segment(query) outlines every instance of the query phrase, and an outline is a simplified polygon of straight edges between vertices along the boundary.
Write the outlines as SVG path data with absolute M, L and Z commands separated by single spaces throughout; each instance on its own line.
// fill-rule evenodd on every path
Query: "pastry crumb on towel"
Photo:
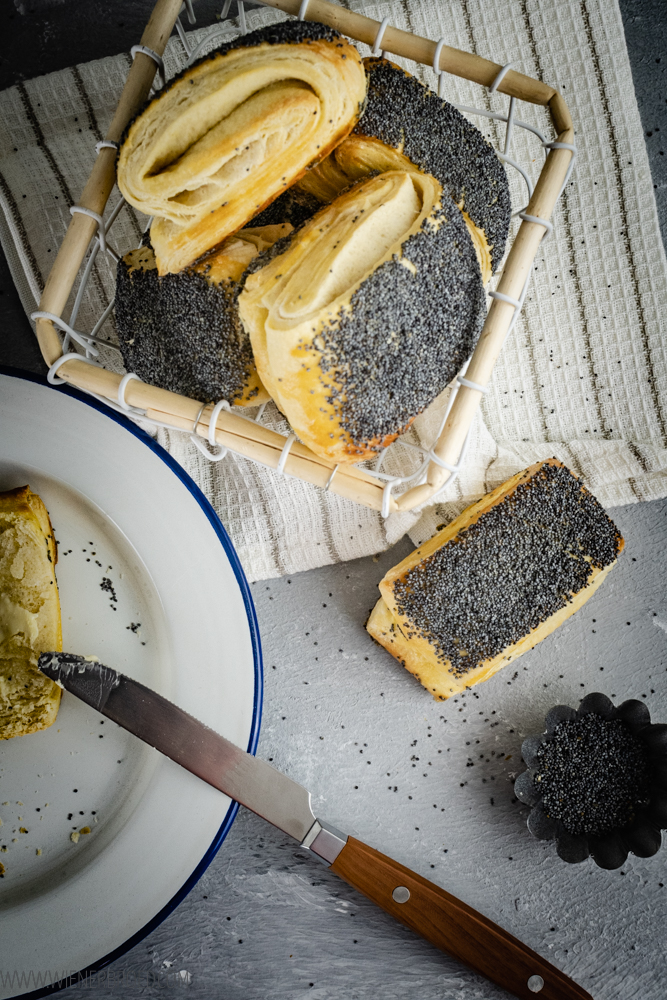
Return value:
M 368 632 L 409 670 L 440 701 L 488 678 L 542 640 L 584 604 L 608 575 L 624 545 L 622 537 L 597 500 L 566 467 L 553 458 L 519 473 L 464 511 L 458 518 L 391 570 L 379 584 L 381 596 L 367 623 Z

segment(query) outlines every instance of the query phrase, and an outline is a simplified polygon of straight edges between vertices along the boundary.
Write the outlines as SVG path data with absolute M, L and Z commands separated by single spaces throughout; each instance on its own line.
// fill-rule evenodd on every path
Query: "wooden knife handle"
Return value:
M 593 1000 L 588 993 L 564 974 L 510 934 L 458 899 L 414 872 L 350 836 L 345 846 L 331 866 L 333 871 L 387 912 L 439 948 L 465 963 L 522 1000 Z

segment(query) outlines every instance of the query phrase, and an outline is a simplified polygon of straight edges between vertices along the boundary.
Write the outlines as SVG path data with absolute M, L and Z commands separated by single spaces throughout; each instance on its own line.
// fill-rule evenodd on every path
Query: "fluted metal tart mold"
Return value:
M 527 737 L 522 744 L 522 757 L 528 768 L 516 778 L 514 789 L 517 799 L 531 807 L 527 820 L 527 826 L 533 836 L 541 840 L 555 840 L 557 855 L 566 863 L 580 863 L 591 857 L 599 867 L 610 870 L 619 868 L 625 863 L 630 852 L 641 858 L 651 857 L 660 849 L 662 838 L 661 830 L 667 829 L 667 725 L 651 723 L 650 713 L 645 703 L 634 699 L 628 700 L 616 707 L 607 696 L 601 693 L 591 693 L 582 700 L 577 710 L 565 705 L 556 705 L 545 715 L 545 732 Z M 581 719 L 590 713 L 605 721 L 620 720 L 631 735 L 636 738 L 645 755 L 646 768 L 634 813 L 626 823 L 594 832 L 571 832 L 561 819 L 551 815 L 544 802 L 544 787 L 540 788 L 541 747 L 555 738 L 557 729 L 561 724 Z

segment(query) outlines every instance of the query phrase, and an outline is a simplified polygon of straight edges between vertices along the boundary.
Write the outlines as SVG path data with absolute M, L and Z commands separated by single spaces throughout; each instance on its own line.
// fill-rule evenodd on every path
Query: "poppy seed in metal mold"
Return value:
M 644 859 L 654 855 L 661 845 L 661 829 L 667 828 L 667 726 L 651 724 L 649 711 L 644 703 L 633 699 L 616 706 L 603 693 L 592 693 L 583 699 L 577 711 L 567 706 L 556 706 L 546 715 L 546 732 L 526 738 L 521 751 L 529 769 L 519 775 L 514 784 L 515 795 L 523 803 L 532 806 L 526 825 L 537 839 L 556 840 L 557 856 L 569 863 L 580 863 L 590 856 L 600 868 L 617 869 L 626 862 L 629 851 Z

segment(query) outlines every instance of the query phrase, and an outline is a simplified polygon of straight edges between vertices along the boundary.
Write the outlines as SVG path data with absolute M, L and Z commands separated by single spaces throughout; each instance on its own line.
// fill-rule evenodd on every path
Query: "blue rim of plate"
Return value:
M 251 755 L 256 752 L 261 722 L 263 695 L 263 665 L 258 623 L 248 583 L 234 546 L 211 504 L 193 480 L 168 452 L 145 432 L 126 417 L 94 398 L 70 386 L 51 386 L 45 377 L 31 372 L 0 365 L 0 374 L 33 382 L 69 396 L 109 417 L 149 447 L 171 470 L 184 485 L 202 509 L 218 538 L 230 563 L 240 589 L 247 615 L 254 660 L 254 688 L 251 730 L 247 750 Z M 210 846 L 197 866 L 182 886 L 154 917 L 126 941 L 104 957 L 65 979 L 27 993 L 16 994 L 11 1000 L 34 1000 L 82 983 L 125 954 L 164 921 L 190 892 L 211 863 L 226 837 L 238 812 L 239 804 L 232 801 L 225 817 Z

